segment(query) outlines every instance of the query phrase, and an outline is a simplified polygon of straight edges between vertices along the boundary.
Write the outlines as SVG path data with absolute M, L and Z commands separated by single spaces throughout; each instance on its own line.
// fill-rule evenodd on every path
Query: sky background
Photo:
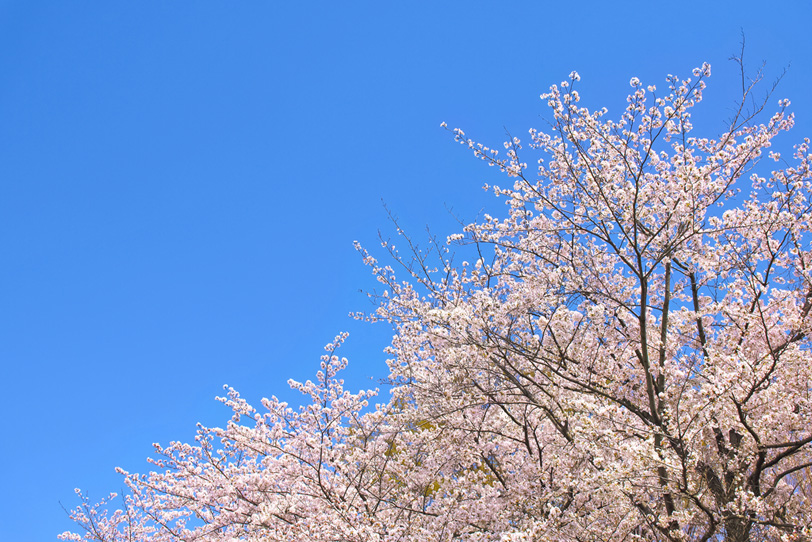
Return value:
M 401 226 L 420 240 L 428 224 L 441 238 L 460 230 L 452 214 L 471 222 L 483 208 L 496 215 L 505 207 L 480 187 L 504 179 L 455 143 L 441 121 L 487 144 L 499 146 L 507 132 L 524 139 L 530 127 L 544 128 L 547 115 L 539 94 L 577 69 L 585 104 L 620 114 L 632 75 L 662 87 L 667 73 L 689 76 L 691 68 L 710 61 L 714 71 L 695 125 L 710 137 L 720 132 L 737 96 L 738 72 L 728 58 L 739 50 L 742 30 L 746 37 L 746 63 L 754 70 L 764 61 L 769 82 L 790 66 L 770 106 L 783 96 L 792 100 L 798 123 L 784 145 L 812 135 L 812 1 L 738 2 L 409 2 L 11 1 L 0 0 L 0 375 L 3 430 L 0 434 L 0 541 L 52 540 L 72 525 L 61 508 L 76 506 L 75 486 L 97 499 L 123 486 L 113 467 L 142 472 L 153 443 L 193 439 L 195 424 L 225 425 L 229 411 L 213 399 L 228 383 L 253 402 L 273 394 L 296 403 L 285 381 L 313 377 L 324 345 L 342 330 L 351 332 L 342 353 L 351 359 L 346 376 L 349 388 L 374 387 L 386 373 L 384 348 L 392 334 L 390 328 L 350 320 L 347 313 L 371 308 L 362 291 L 376 285 L 352 245 L 356 239 L 382 257 L 376 232 L 392 233 L 382 201 L 400 218 Z

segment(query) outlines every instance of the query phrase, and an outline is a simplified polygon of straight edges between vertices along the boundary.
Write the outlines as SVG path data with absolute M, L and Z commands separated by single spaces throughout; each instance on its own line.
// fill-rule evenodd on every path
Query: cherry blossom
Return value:
M 390 397 L 373 406 L 378 391 L 347 392 L 338 376 L 348 362 L 336 354 L 343 335 L 328 346 L 315 381 L 289 383 L 307 402 L 297 410 L 272 397 L 257 411 L 230 388 L 221 400 L 234 414 L 225 428 L 200 427 L 195 442 L 157 446 L 150 474 L 123 473 L 129 492 L 111 513 L 112 499 L 93 506 L 85 498 L 71 516 L 85 532 L 60 535 L 65 540 L 522 541 L 723 540 L 727 542 L 812 540 L 812 231 L 812 152 L 807 138 L 789 156 L 770 149 L 774 139 L 794 125 L 786 99 L 764 120 L 740 107 L 723 133 L 713 138 L 693 134 L 691 112 L 701 101 L 711 66 L 704 64 L 685 79 L 668 75 L 664 94 L 633 77 L 625 109 L 612 121 L 607 110 L 581 107 L 577 72 L 541 96 L 550 109 L 551 128 L 504 142 L 505 156 L 452 128 L 453 138 L 509 177 L 505 186 L 489 188 L 508 205 L 501 215 L 488 215 L 423 251 L 399 228 L 404 254 L 390 241 L 383 242 L 390 264 L 357 247 L 384 291 L 371 294 L 379 307 L 365 319 L 389 322 L 397 331 L 388 350 Z M 746 87 L 740 103 L 751 103 L 752 86 Z

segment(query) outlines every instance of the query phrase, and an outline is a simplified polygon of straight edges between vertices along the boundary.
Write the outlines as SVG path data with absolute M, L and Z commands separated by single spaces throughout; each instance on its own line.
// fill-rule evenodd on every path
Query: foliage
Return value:
M 235 412 L 226 429 L 200 427 L 196 443 L 157 447 L 156 471 L 142 476 L 124 473 L 130 491 L 123 510 L 109 514 L 85 501 L 72 515 L 87 533 L 61 535 L 66 540 L 285 540 L 318 541 L 461 540 L 618 540 L 809 540 L 812 535 L 812 407 L 810 182 L 809 139 L 796 147 L 789 163 L 769 148 L 775 136 L 793 126 L 787 100 L 761 125 L 741 106 L 718 138 L 693 136 L 690 110 L 700 102 L 711 67 L 703 65 L 690 80 L 669 76 L 665 94 L 632 78 L 628 105 L 618 120 L 580 106 L 577 72 L 542 96 L 553 113 L 549 132 L 530 131 L 529 148 L 539 156 L 534 174 L 520 158 L 521 141 L 511 137 L 504 157 L 453 129 L 456 139 L 513 179 L 511 187 L 492 189 L 509 204 L 505 219 L 486 215 L 428 255 L 415 248 L 403 259 L 389 242 L 384 244 L 407 274 L 406 282 L 359 247 L 384 288 L 371 319 L 389 321 L 397 330 L 389 351 L 391 400 L 369 408 L 374 392 L 348 393 L 336 373 L 347 364 L 334 353 L 343 336 L 329 346 L 316 382 L 290 383 L 312 401 L 297 411 L 272 398 L 259 414 L 232 390 L 221 400 Z M 473 263 L 454 264 L 450 244 L 473 254 Z M 744 85 L 743 105 L 751 98 L 753 85 Z M 763 172 L 769 159 L 777 169 Z

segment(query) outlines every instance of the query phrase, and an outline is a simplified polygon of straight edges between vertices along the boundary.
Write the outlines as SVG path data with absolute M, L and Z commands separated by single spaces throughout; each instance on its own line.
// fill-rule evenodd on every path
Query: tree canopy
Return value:
M 625 110 L 614 120 L 606 109 L 591 111 L 580 104 L 577 72 L 541 96 L 552 112 L 548 130 L 530 130 L 527 142 L 511 137 L 500 150 L 470 140 L 460 128 L 450 132 L 480 159 L 506 173 L 508 185 L 491 189 L 508 204 L 505 216 L 486 216 L 422 251 L 398 228 L 408 250 L 401 252 L 387 240 L 388 264 L 358 247 L 383 289 L 372 296 L 378 308 L 366 318 L 389 322 L 397 330 L 388 351 L 390 398 L 374 405 L 378 391 L 348 392 L 339 375 L 348 362 L 337 354 L 343 335 L 330 344 L 314 381 L 289 383 L 309 401 L 297 410 L 272 397 L 255 410 L 232 389 L 221 399 L 234 413 L 225 428 L 200 427 L 195 442 L 157 446 L 149 475 L 124 473 L 128 491 L 119 511 L 83 499 L 72 515 L 84 533 L 63 533 L 65 540 L 447 541 L 812 540 L 812 353 L 809 346 L 812 317 L 811 155 L 807 138 L 788 157 L 770 149 L 774 138 L 794 124 L 785 99 L 770 117 L 752 97 L 756 81 L 743 80 L 741 101 L 723 134 L 710 138 L 694 134 L 690 113 L 701 100 L 711 68 L 706 63 L 686 79 L 668 75 L 664 92 L 633 77 Z

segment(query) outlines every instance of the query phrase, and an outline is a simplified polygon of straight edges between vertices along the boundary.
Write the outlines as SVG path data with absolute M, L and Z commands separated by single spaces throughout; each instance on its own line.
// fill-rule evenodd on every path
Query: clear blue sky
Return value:
M 294 401 L 285 384 L 288 378 L 308 379 L 316 370 L 322 346 L 344 329 L 352 334 L 344 350 L 351 363 L 347 378 L 352 387 L 372 386 L 385 372 L 383 348 L 391 334 L 387 328 L 351 321 L 347 313 L 369 307 L 359 289 L 375 287 L 351 244 L 355 239 L 376 250 L 377 228 L 388 229 L 383 199 L 418 238 L 427 223 L 442 237 L 458 230 L 446 207 L 470 222 L 482 207 L 502 208 L 479 188 L 501 178 L 452 141 L 440 121 L 497 146 L 507 130 L 523 138 L 530 126 L 544 127 L 545 108 L 537 95 L 575 69 L 582 75 L 581 92 L 588 105 L 621 109 L 631 75 L 662 86 L 666 73 L 685 74 L 705 60 L 714 65 L 700 126 L 719 131 L 735 96 L 737 71 L 726 59 L 738 50 L 741 30 L 745 32 L 750 66 L 766 61 L 770 80 L 792 63 L 775 97 L 790 97 L 799 122 L 790 140 L 812 135 L 812 2 L 667 2 L 420 2 L 0 1 L 0 357 L 3 417 L 0 453 L 0 541 L 50 540 L 71 525 L 58 505 L 75 506 L 74 487 L 82 487 L 95 499 L 122 487 L 113 467 L 142 471 L 153 442 L 192 438 L 196 422 L 223 425 L 229 413 L 212 399 L 229 383 L 254 402 L 273 393 Z

